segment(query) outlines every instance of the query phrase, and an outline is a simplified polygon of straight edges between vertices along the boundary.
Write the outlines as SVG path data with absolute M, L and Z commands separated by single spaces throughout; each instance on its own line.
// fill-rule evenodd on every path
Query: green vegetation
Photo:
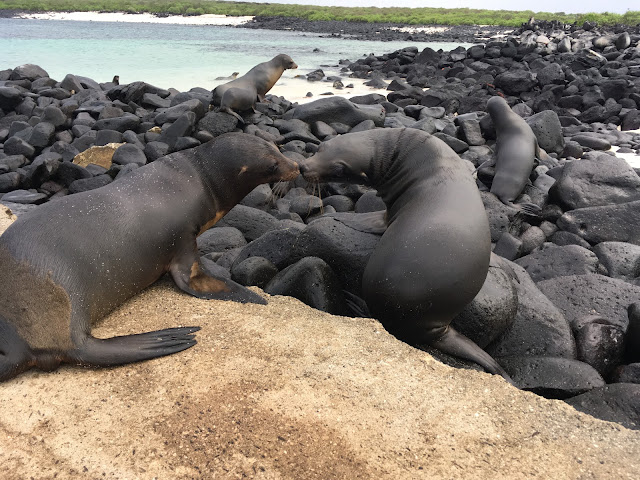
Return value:
M 174 1 L 170 0 L 0 0 L 0 10 L 20 10 L 37 12 L 54 11 L 89 11 L 147 13 L 166 13 L 184 15 L 221 14 L 236 16 L 270 16 L 295 17 L 313 21 L 324 20 L 334 20 L 368 22 L 385 22 L 402 24 L 481 25 L 518 26 L 533 16 L 538 20 L 557 20 L 564 23 L 591 21 L 603 25 L 623 24 L 630 25 L 640 24 L 640 11 L 629 11 L 624 14 L 603 13 L 573 14 L 524 11 L 496 11 L 475 9 L 411 8 L 387 8 L 365 7 L 357 8 L 275 4 L 267 4 L 197 0 Z

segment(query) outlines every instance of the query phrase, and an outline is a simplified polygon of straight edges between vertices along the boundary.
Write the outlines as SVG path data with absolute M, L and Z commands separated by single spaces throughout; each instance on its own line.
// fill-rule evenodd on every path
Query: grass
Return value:
M 366 7 L 327 7 L 304 5 L 266 4 L 201 0 L 180 1 L 164 0 L 0 0 L 0 10 L 19 10 L 35 12 L 58 11 L 90 11 L 168 14 L 185 15 L 220 14 L 235 16 L 274 16 L 299 18 L 314 21 L 327 21 L 332 20 L 362 22 L 374 22 L 419 25 L 426 24 L 455 25 L 476 25 L 519 26 L 533 16 L 538 20 L 555 20 L 569 24 L 576 22 L 580 24 L 586 21 L 596 22 L 600 25 L 613 25 L 617 24 L 634 25 L 640 24 L 640 11 L 629 11 L 624 14 L 602 13 L 573 14 L 525 11 L 496 11 L 464 8 L 454 9 L 432 8 L 388 8 Z

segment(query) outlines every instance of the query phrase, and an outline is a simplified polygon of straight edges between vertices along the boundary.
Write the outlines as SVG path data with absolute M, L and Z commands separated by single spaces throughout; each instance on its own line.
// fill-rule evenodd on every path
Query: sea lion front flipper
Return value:
M 266 305 L 267 301 L 259 295 L 229 279 L 219 276 L 215 276 L 205 273 L 202 269 L 197 259 L 197 255 L 193 252 L 185 255 L 172 263 L 170 270 L 172 277 L 179 288 L 189 294 L 203 299 L 229 300 L 244 303 L 253 303 Z
M 178 327 L 132 335 L 120 336 L 104 339 L 99 339 L 88 335 L 81 345 L 66 354 L 66 361 L 86 366 L 105 367 L 121 365 L 169 355 L 188 349 L 197 343 L 194 337 L 193 333 L 201 329 L 199 327 Z
M 362 232 L 381 235 L 387 230 L 386 210 L 363 213 L 342 212 L 326 215 L 329 217 L 334 218 L 338 221 L 349 227 Z
M 441 337 L 436 340 L 429 343 L 429 345 L 443 352 L 454 356 L 460 358 L 472 361 L 483 367 L 487 372 L 500 375 L 513 385 L 515 385 L 509 376 L 501 366 L 487 353 L 472 341 L 449 326 Z

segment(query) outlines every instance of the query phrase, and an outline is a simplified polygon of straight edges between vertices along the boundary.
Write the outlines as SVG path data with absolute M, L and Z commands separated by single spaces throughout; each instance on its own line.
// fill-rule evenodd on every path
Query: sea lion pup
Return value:
M 497 138 L 496 145 L 496 159 L 490 163 L 495 162 L 495 174 L 490 191 L 500 199 L 502 203 L 518 209 L 527 214 L 536 216 L 540 214 L 540 207 L 531 203 L 525 203 L 517 204 L 513 203 L 522 192 L 534 167 L 536 159 L 540 159 L 542 154 L 547 155 L 540 149 L 536 137 L 531 128 L 524 119 L 512 111 L 507 102 L 501 96 L 492 96 L 487 103 L 487 110 L 495 126 Z
M 479 293 L 488 273 L 491 250 L 489 225 L 482 201 L 472 176 L 456 153 L 441 140 L 417 129 L 394 129 L 372 130 L 339 136 L 321 144 L 317 153 L 300 166 L 306 181 L 342 181 L 361 182 L 375 186 L 387 207 L 386 229 L 365 268 L 362 280 L 363 298 L 373 317 L 381 321 L 391 333 L 413 345 L 430 345 L 446 353 L 478 363 L 489 372 L 509 378 L 496 361 L 473 342 L 453 329 L 449 323 Z
M 237 78 L 237 77 L 239 74 L 239 72 L 234 72 L 229 76 L 225 76 L 217 77 L 214 79 L 218 81 L 221 80 L 231 80 Z
M 169 272 L 179 288 L 195 297 L 266 304 L 259 295 L 227 279 L 213 277 L 201 271 L 195 238 L 213 225 L 254 188 L 263 183 L 294 179 L 299 173 L 298 165 L 281 154 L 275 145 L 252 135 L 230 132 L 200 146 L 172 154 L 140 168 L 104 187 L 51 201 L 18 218 L 0 238 L 0 380 L 6 380 L 29 368 L 54 369 L 62 362 L 97 367 L 119 365 L 167 355 L 189 348 L 196 343 L 192 335 L 199 327 L 177 328 L 104 339 L 91 336 L 91 325 L 110 311 Z
M 253 94 L 254 89 L 256 97 L 253 99 L 252 106 L 255 105 L 255 101 L 263 101 L 266 94 L 276 83 L 286 69 L 296 69 L 298 66 L 287 54 L 279 54 L 270 61 L 261 63 L 255 66 L 244 75 L 224 84 L 217 86 L 212 93 L 213 95 L 211 103 L 213 107 L 220 107 L 223 95 L 227 89 L 235 88 L 247 90 L 247 94 Z

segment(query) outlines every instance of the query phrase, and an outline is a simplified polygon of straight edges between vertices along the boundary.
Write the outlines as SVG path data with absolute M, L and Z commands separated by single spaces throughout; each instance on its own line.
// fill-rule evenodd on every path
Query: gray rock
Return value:
M 143 165 L 147 163 L 147 159 L 144 152 L 136 145 L 127 143 L 117 148 L 114 153 L 112 158 L 112 162 L 121 165 L 125 165 L 133 163 L 139 165 Z
M 567 212 L 558 219 L 557 224 L 560 229 L 573 233 L 591 243 L 595 244 L 607 241 L 618 241 L 640 245 L 640 229 L 636 226 L 640 225 L 640 200 L 631 202 L 611 205 L 581 208 Z
M 565 145 L 562 128 L 557 114 L 551 110 L 545 110 L 526 119 L 527 124 L 530 126 L 538 141 L 539 146 L 548 152 L 552 152 L 560 154 L 564 151 Z
M 531 391 L 546 398 L 563 399 L 584 393 L 596 388 L 604 386 L 605 382 L 595 369 L 586 363 L 566 358 L 548 357 L 509 357 L 499 359 L 500 365 L 506 370 L 518 388 Z
M 492 255 L 492 262 L 486 279 L 481 289 L 476 296 L 452 321 L 452 326 L 457 330 L 472 340 L 480 347 L 484 348 L 506 331 L 515 322 L 518 304 L 517 291 L 513 284 L 511 276 L 501 269 L 498 261 Z
M 596 159 L 585 159 L 569 162 L 564 165 L 561 176 L 552 189 L 552 198 L 556 199 L 560 205 L 569 210 L 628 202 L 640 199 L 640 178 L 629 164 L 623 159 L 607 155 L 602 155 Z
M 522 242 L 522 254 L 529 254 L 535 249 L 542 246 L 546 240 L 546 236 L 544 232 L 539 227 L 535 226 L 531 226 L 521 235 L 520 239 Z
M 258 238 L 268 231 L 279 228 L 279 220 L 267 213 L 261 210 L 243 205 L 235 205 L 217 224 L 218 227 L 227 226 L 235 227 L 240 230 L 248 241 L 252 241 Z
M 506 356 L 545 356 L 571 358 L 576 358 L 576 347 L 569 324 L 561 312 L 536 286 L 524 269 L 517 264 L 501 259 L 504 272 L 512 270 L 517 279 L 513 284 L 518 294 L 518 307 L 514 322 L 510 328 L 495 341 L 486 348 L 487 352 L 496 358 Z
M 246 246 L 247 242 L 241 231 L 233 227 L 219 227 L 217 226 L 206 231 L 197 237 L 197 246 L 200 257 L 213 252 L 221 252 L 232 249 Z
M 380 105 L 361 105 L 355 104 L 342 97 L 334 96 L 336 97 L 325 98 L 297 106 L 293 112 L 293 118 L 301 120 L 309 124 L 320 121 L 330 124 L 334 122 L 340 122 L 352 127 L 365 120 L 373 120 L 377 127 L 384 124 L 385 113 L 384 108 Z
M 640 276 L 640 246 L 622 242 L 602 242 L 592 248 L 600 261 L 607 270 L 610 277 L 624 279 L 632 279 Z
M 578 410 L 600 419 L 613 422 L 619 423 L 628 428 L 637 430 L 640 429 L 640 385 L 636 384 L 622 383 L 616 383 L 596 388 L 588 392 L 566 400 L 566 402 Z
M 578 328 L 581 322 L 586 318 L 596 315 L 606 318 L 613 325 L 619 326 L 625 332 L 629 322 L 627 312 L 628 306 L 636 302 L 640 302 L 640 287 L 628 283 L 623 281 L 595 274 L 559 277 L 537 283 L 539 289 L 554 303 L 563 314 L 574 330 Z
M 296 261 L 305 257 L 314 256 L 323 259 L 334 271 L 345 289 L 357 295 L 361 294 L 361 284 L 363 271 L 370 256 L 380 239 L 378 235 L 358 231 L 333 218 L 321 217 L 308 225 L 299 235 L 292 253 L 292 261 Z
M 329 265 L 318 257 L 306 257 L 278 273 L 265 288 L 265 292 L 274 295 L 285 295 L 297 298 L 308 305 L 319 310 L 339 315 L 346 314 L 346 307 L 340 281 Z
M 72 182 L 69 186 L 69 194 L 72 194 L 92 190 L 106 185 L 112 182 L 112 179 L 109 175 L 103 174 L 94 177 L 76 180 Z
M 601 376 L 607 379 L 615 367 L 621 363 L 624 350 L 624 331 L 618 326 L 612 325 L 605 319 L 601 317 L 591 317 L 581 322 L 580 328 L 576 330 L 575 335 L 577 350 L 577 359 L 590 365 L 598 371 Z
M 197 123 L 197 130 L 203 130 L 210 133 L 214 138 L 225 133 L 231 132 L 235 130 L 238 124 L 238 119 L 228 113 L 222 112 L 209 112 Z
M 261 257 L 266 259 L 276 266 L 277 269 L 281 269 L 291 264 L 291 253 L 295 246 L 297 239 L 301 232 L 299 229 L 292 228 L 272 230 L 265 233 L 245 246 L 240 252 L 234 262 L 234 266 L 248 258 L 253 257 Z
M 268 260 L 262 257 L 255 256 L 247 258 L 241 262 L 234 264 L 231 269 L 231 278 L 242 285 L 247 286 L 257 286 L 264 289 L 278 272 L 277 267 Z
M 602 269 L 599 264 L 598 257 L 591 251 L 577 245 L 559 246 L 548 242 L 543 244 L 541 248 L 535 250 L 531 253 L 515 261 L 519 265 L 525 269 L 535 283 L 557 277 L 571 275 L 580 275 L 592 273 L 602 273 Z

